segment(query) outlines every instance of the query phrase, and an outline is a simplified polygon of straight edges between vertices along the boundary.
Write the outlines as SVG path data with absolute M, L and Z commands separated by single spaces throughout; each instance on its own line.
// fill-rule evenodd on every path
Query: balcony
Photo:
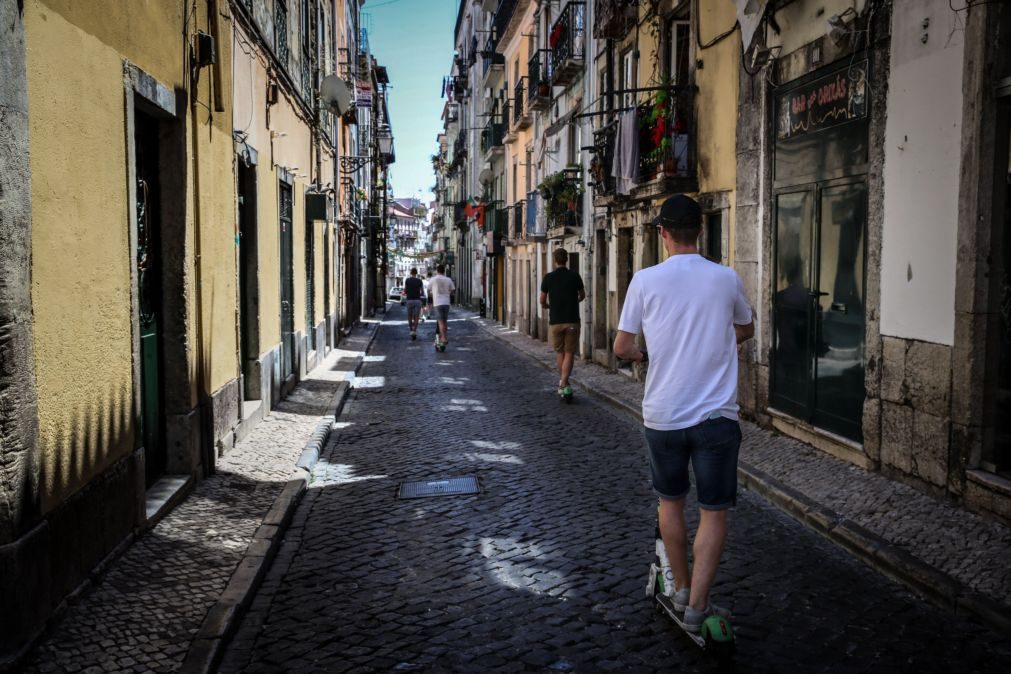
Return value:
M 532 122 L 529 105 L 529 100 L 527 100 L 525 94 L 528 87 L 528 76 L 523 76 L 515 83 L 512 114 L 512 127 L 518 130 L 528 128 Z
M 638 17 L 639 0 L 598 0 L 595 6 L 593 32 L 593 36 L 598 39 L 613 39 L 620 40 L 633 28 Z
M 461 201 L 453 204 L 453 222 L 456 227 L 462 230 L 467 230 L 469 227 L 465 213 L 466 201 Z
M 557 238 L 568 234 L 581 225 L 581 218 L 583 197 L 581 169 L 577 166 L 547 176 L 538 187 L 544 208 L 548 238 Z
M 585 33 L 585 2 L 575 2 L 571 1 L 566 4 L 558 18 L 553 25 L 549 37 L 551 52 L 552 75 L 551 85 L 566 86 L 574 81 L 582 72 L 584 61 Z
M 508 209 L 500 207 L 501 200 L 489 201 L 485 206 L 484 224 L 483 231 L 484 233 L 492 232 L 501 235 L 506 233 L 508 228 Z
M 639 170 L 639 185 L 634 192 L 637 198 L 650 198 L 672 192 L 692 192 L 697 190 L 696 155 L 696 137 L 694 107 L 694 87 L 677 88 L 671 95 L 669 103 L 664 105 L 664 110 L 653 125 L 643 124 L 640 131 L 639 146 L 640 153 Z M 652 100 L 639 106 L 639 119 L 648 119 L 656 103 Z
M 504 153 L 504 129 L 505 125 L 500 121 L 501 118 L 497 115 L 493 115 L 490 121 L 482 131 L 480 140 L 482 153 L 489 162 L 494 155 Z
M 483 84 L 487 87 L 493 75 L 504 72 L 505 58 L 503 54 L 498 52 L 498 42 L 493 33 L 488 38 L 480 53 L 482 61 Z
M 493 15 L 492 24 L 493 33 L 497 40 L 501 40 L 504 36 L 515 10 L 519 0 L 500 0 Z
M 615 192 L 615 181 L 612 174 L 615 140 L 618 124 L 616 120 L 593 132 L 594 142 L 589 170 L 595 205 L 603 206 L 609 203 L 608 198 L 613 196 Z
M 528 87 L 527 96 L 528 104 L 530 111 L 545 110 L 550 106 L 551 96 L 551 66 L 550 51 L 541 49 L 534 52 L 528 63 L 528 75 L 527 79 Z
M 508 237 L 513 240 L 517 240 L 525 238 L 525 230 L 524 223 L 526 207 L 526 200 L 520 200 L 510 207 L 511 215 L 511 219 Z
M 540 211 L 540 194 L 535 191 L 527 193 L 526 208 L 526 238 L 531 239 L 541 239 L 545 236 L 546 230 L 545 223 L 543 215 Z
M 467 74 L 461 74 L 452 77 L 452 93 L 455 99 L 463 99 L 469 97 L 469 79 Z

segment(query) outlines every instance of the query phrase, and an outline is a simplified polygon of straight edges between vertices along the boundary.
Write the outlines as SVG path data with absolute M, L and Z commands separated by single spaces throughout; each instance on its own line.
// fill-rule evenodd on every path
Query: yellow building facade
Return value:
M 347 211 L 364 212 L 370 195 L 340 179 L 377 182 L 383 161 L 374 157 L 356 171 L 341 171 L 337 155 L 369 155 L 371 145 L 349 99 L 341 111 L 320 103 L 321 81 L 334 73 L 346 82 L 361 76 L 378 82 L 361 51 L 360 4 L 343 0 L 199 0 L 194 3 L 28 0 L 2 5 L 0 108 L 6 111 L 0 134 L 0 236 L 3 242 L 0 322 L 7 337 L 0 342 L 4 376 L 0 377 L 0 467 L 0 665 L 16 656 L 39 633 L 51 611 L 118 545 L 156 518 L 235 445 L 337 342 L 340 328 L 352 327 L 370 296 L 361 265 L 364 220 L 356 214 L 344 235 L 337 227 Z M 364 116 L 371 120 L 379 108 L 372 100 Z

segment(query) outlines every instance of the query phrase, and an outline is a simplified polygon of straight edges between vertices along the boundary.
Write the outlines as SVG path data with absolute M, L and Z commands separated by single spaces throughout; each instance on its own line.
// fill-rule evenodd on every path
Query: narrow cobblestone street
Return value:
M 433 323 L 422 324 L 417 343 L 408 340 L 403 308 L 394 305 L 383 323 L 275 561 L 226 654 L 223 671 L 277 671 L 709 671 L 713 662 L 652 609 L 643 592 L 652 548 L 653 506 L 640 429 L 634 422 L 584 395 L 567 407 L 555 400 L 552 376 L 456 311 L 446 353 L 432 351 Z M 715 590 L 715 599 L 733 610 L 738 637 L 737 671 L 850 672 L 1002 672 L 1011 670 L 1011 642 L 986 628 L 934 608 L 779 512 L 753 493 L 742 490 Z M 398 501 L 396 488 L 403 480 L 440 479 L 476 474 L 481 494 Z

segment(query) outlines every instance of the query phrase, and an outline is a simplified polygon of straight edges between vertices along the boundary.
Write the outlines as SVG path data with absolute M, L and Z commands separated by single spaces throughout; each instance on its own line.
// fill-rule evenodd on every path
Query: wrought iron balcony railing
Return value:
M 696 174 L 696 148 L 697 144 L 694 108 L 694 87 L 685 87 L 675 91 L 653 125 L 643 124 L 640 130 L 639 146 L 640 156 L 639 169 L 640 173 L 639 180 L 640 184 L 661 178 L 694 178 Z M 648 119 L 655 103 L 648 102 L 639 106 L 640 119 Z
M 524 238 L 525 234 L 524 222 L 526 207 L 526 200 L 520 200 L 511 207 L 512 219 L 509 234 L 509 238 L 514 239 Z
M 483 155 L 487 153 L 503 146 L 504 138 L 504 124 L 500 121 L 497 115 L 492 118 L 482 131 L 481 138 L 481 148 Z
M 638 14 L 639 0 L 598 0 L 594 7 L 594 15 L 593 36 L 598 39 L 621 39 L 634 27 Z
M 500 41 L 504 35 L 516 7 L 518 0 L 500 0 L 493 16 L 492 25 L 492 29 L 496 39 Z
M 512 125 L 520 129 L 528 127 L 531 124 L 529 102 L 525 95 L 528 87 L 527 81 L 528 79 L 527 75 L 519 78 L 514 87 L 513 110 Z
M 581 73 L 583 67 L 585 42 L 585 2 L 570 1 L 566 4 L 558 18 L 553 25 L 549 37 L 549 44 L 551 48 L 552 77 L 551 84 L 563 86 L 569 84 Z
M 498 52 L 498 42 L 493 32 L 488 38 L 480 53 L 482 58 L 483 67 L 482 71 L 484 76 L 487 76 L 492 67 L 496 66 L 500 68 L 504 66 L 505 60 L 504 54 Z
M 591 160 L 589 170 L 594 197 L 604 197 L 613 195 L 615 190 L 615 182 L 612 169 L 613 165 L 615 140 L 618 123 L 616 119 L 593 133 L 594 140 Z
M 527 96 L 529 108 L 533 110 L 546 110 L 550 104 L 551 94 L 551 51 L 542 49 L 534 52 L 528 63 L 528 74 L 527 78 L 528 88 Z

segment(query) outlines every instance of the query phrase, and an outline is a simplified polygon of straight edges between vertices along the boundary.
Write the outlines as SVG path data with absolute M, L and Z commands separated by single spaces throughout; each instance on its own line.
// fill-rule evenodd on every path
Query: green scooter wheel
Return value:
M 706 618 L 701 627 L 700 634 L 706 643 L 706 648 L 720 658 L 732 658 L 734 651 L 735 639 L 732 626 L 728 620 L 719 616 L 711 616 Z

